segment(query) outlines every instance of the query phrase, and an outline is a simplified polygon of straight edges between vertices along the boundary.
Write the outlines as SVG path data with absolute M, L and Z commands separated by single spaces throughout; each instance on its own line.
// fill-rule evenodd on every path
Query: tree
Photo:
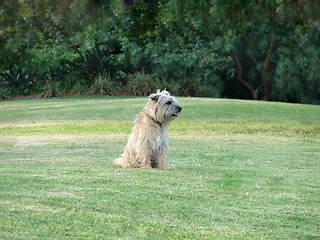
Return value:
M 0 5 L 0 74 L 6 74 L 11 69 L 27 69 L 35 73 L 46 72 L 44 79 L 62 72 L 66 73 L 50 79 L 72 88 L 83 76 L 66 63 L 75 62 L 79 52 L 84 53 L 92 52 L 98 45 L 103 55 L 99 56 L 104 60 L 107 54 L 112 62 L 117 63 L 121 70 L 112 68 L 110 75 L 115 77 L 122 87 L 126 87 L 128 67 L 133 74 L 141 68 L 151 74 L 157 74 L 163 86 L 186 95 L 209 96 L 235 98 L 245 98 L 312 103 L 319 102 L 319 76 L 318 71 L 319 61 L 319 17 L 320 1 L 308 0 L 197 0 L 184 1 L 176 0 L 159 1 L 145 0 L 79 0 L 51 1 L 35 0 L 31 1 L 11 0 L 1 0 Z M 147 67 L 142 65 L 141 56 L 145 56 L 154 63 Z M 127 52 L 131 53 L 130 62 L 128 56 Z M 88 78 L 87 85 L 92 80 Z
M 273 100 L 282 101 L 320 104 L 320 77 L 319 73 L 320 59 L 320 42 L 317 38 L 316 33 L 312 28 L 304 29 L 300 26 L 295 28 L 291 35 L 283 39 L 283 45 L 279 50 L 279 58 L 272 87 L 273 90 L 272 95 Z
M 237 79 L 251 94 L 253 99 L 259 99 L 259 91 L 263 89 L 262 100 L 270 100 L 270 69 L 276 49 L 278 46 L 276 42 L 277 38 L 277 9 L 278 3 L 275 1 L 266 1 L 258 0 L 254 2 L 242 1 L 217 1 L 216 7 L 222 16 L 218 21 L 221 26 L 221 34 L 224 40 L 227 44 L 225 47 L 225 53 L 232 56 L 236 65 Z

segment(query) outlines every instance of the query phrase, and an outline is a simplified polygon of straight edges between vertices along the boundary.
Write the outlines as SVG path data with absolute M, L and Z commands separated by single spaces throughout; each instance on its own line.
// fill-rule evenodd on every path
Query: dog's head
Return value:
M 145 110 L 149 115 L 153 117 L 157 120 L 163 122 L 170 121 L 178 117 L 178 116 L 182 109 L 179 105 L 177 99 L 173 96 L 171 96 L 169 92 L 165 90 L 161 91 L 158 89 L 156 93 L 154 93 L 149 96 L 149 100 L 145 108 Z

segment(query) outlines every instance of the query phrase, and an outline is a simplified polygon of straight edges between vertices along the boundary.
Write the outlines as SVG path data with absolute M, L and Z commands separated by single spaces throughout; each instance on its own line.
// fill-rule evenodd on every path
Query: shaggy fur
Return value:
M 173 169 L 167 165 L 169 150 L 168 135 L 167 131 L 169 123 L 177 117 L 182 109 L 178 104 L 177 98 L 171 96 L 169 92 L 165 90 L 161 92 L 158 89 L 155 94 L 151 94 L 147 103 L 143 111 L 139 114 L 134 122 L 134 126 L 130 135 L 122 157 L 115 160 L 114 164 L 118 165 L 125 168 L 131 167 L 136 168 L 150 168 L 154 167 L 164 169 Z

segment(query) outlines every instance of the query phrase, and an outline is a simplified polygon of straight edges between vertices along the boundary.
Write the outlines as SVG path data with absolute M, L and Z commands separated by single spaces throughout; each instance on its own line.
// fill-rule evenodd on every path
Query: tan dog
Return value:
M 138 168 L 140 167 L 145 168 L 150 168 L 155 167 L 163 169 L 173 169 L 167 164 L 169 151 L 168 135 L 167 131 L 169 123 L 177 117 L 182 109 L 178 104 L 177 98 L 171 96 L 169 92 L 165 90 L 161 92 L 158 89 L 155 94 L 150 94 L 148 102 L 144 108 L 144 111 L 139 114 L 134 122 L 135 124 L 130 135 L 122 157 L 115 160 L 114 164 L 127 168 L 129 167 Z

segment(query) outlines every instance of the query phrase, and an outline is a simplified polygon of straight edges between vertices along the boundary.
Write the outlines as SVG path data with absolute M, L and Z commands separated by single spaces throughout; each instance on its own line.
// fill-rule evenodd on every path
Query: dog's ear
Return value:
M 149 98 L 151 100 L 157 102 L 159 98 L 159 95 L 155 94 L 151 94 Z

